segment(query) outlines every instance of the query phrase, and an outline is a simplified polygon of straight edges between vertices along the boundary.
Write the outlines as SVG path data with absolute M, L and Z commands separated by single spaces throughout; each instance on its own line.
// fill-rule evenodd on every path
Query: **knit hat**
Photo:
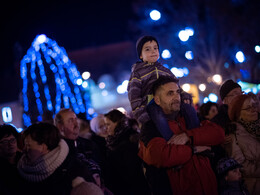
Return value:
M 238 163 L 235 159 L 231 158 L 223 158 L 219 160 L 217 164 L 217 171 L 219 175 L 225 175 L 227 172 L 236 168 L 241 168 L 242 166 L 242 165 Z
M 223 100 L 230 91 L 234 89 L 239 87 L 240 89 L 241 87 L 241 86 L 232 80 L 231 79 L 226 81 L 221 85 L 220 90 L 220 96 L 222 100 L 223 102 Z
M 245 100 L 248 98 L 250 98 L 250 96 L 246 95 L 240 95 L 236 97 L 232 100 L 232 101 L 228 108 L 228 114 L 231 121 L 237 121 L 239 118 L 241 111 L 243 105 Z
M 136 48 L 138 57 L 140 60 L 140 57 L 142 50 L 144 44 L 149 41 L 155 41 L 157 43 L 158 47 L 159 50 L 159 45 L 157 40 L 156 38 L 152 36 L 146 36 L 148 35 L 144 36 L 143 36 L 138 39 L 136 43 Z

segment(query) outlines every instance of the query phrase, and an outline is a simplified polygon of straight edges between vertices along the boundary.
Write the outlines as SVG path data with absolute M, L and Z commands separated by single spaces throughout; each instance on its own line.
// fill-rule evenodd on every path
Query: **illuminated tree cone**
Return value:
M 26 127 L 35 122 L 42 121 L 43 114 L 50 112 L 54 115 L 62 108 L 71 108 L 76 114 L 83 113 L 87 113 L 88 109 L 91 109 L 90 97 L 89 92 L 83 91 L 82 87 L 77 85 L 77 80 L 82 78 L 75 65 L 70 60 L 64 48 L 58 46 L 58 44 L 54 41 L 42 34 L 37 36 L 21 61 L 20 69 L 21 71 L 21 77 L 23 81 L 22 97 L 23 103 L 23 122 Z M 86 118 L 91 117 L 87 114 Z

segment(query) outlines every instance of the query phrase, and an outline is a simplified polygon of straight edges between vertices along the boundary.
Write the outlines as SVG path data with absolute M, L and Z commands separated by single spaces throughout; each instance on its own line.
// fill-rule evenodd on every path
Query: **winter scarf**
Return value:
M 58 146 L 54 149 L 40 158 L 34 163 L 30 164 L 28 159 L 26 155 L 23 155 L 18 163 L 17 167 L 19 172 L 22 177 L 28 181 L 33 182 L 40 182 L 44 180 L 54 173 L 55 170 L 63 163 L 67 156 L 69 152 L 69 150 L 68 146 L 65 141 L 61 139 Z
M 242 119 L 239 120 L 239 124 L 240 122 L 244 128 L 253 136 L 257 138 L 256 139 L 260 142 L 260 118 L 258 117 L 259 119 L 255 121 L 251 122 L 247 122 L 242 120 Z

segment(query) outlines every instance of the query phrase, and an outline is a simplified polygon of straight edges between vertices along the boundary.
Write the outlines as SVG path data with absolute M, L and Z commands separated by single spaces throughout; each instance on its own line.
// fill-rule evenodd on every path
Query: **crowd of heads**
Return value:
M 80 137 L 88 139 L 95 135 L 105 140 L 110 149 L 113 144 L 117 142 L 119 136 L 129 134 L 127 127 L 140 134 L 140 128 L 141 124 L 134 118 L 116 109 L 113 109 L 106 113 L 100 113 L 95 117 L 90 120 L 86 120 L 85 115 L 76 115 L 72 109 L 68 108 L 62 108 L 53 118 L 53 113 L 47 111 L 43 116 L 44 122 L 35 123 L 26 128 L 21 134 L 17 133 L 16 128 L 12 125 L 6 124 L 0 125 L 0 157 L 5 159 L 14 165 L 17 152 L 24 153 L 30 164 L 38 162 L 40 158 L 61 146 L 62 139 L 66 139 L 76 141 Z M 197 111 L 200 121 L 209 120 L 213 120 L 219 113 L 219 107 L 222 105 L 228 105 L 228 117 L 233 122 L 248 123 L 253 122 L 258 120 L 260 110 L 259 97 L 252 93 L 246 94 L 243 93 L 240 85 L 230 79 L 222 84 L 219 90 L 219 94 L 223 102 L 219 103 L 208 102 L 202 104 Z M 193 106 L 193 98 L 192 94 L 183 91 L 179 84 L 179 80 L 175 77 L 165 76 L 160 76 L 153 84 L 151 90 L 153 97 L 155 103 L 160 106 L 164 114 L 169 115 L 173 113 L 180 113 L 182 105 L 187 104 Z M 137 41 L 136 46 L 138 58 L 143 62 L 153 63 L 157 61 L 159 57 L 159 45 L 157 39 L 152 36 L 144 36 Z M 241 180 L 242 176 L 240 169 L 242 165 L 232 158 L 223 158 L 218 162 L 216 167 L 217 173 L 222 180 L 227 181 Z M 98 174 L 99 178 L 102 174 L 102 170 L 96 163 L 89 160 L 88 167 L 92 174 Z M 86 188 L 87 184 L 80 189 L 73 189 L 74 193 Z M 253 132 L 259 136 L 259 130 Z M 97 186 L 102 186 L 100 179 Z

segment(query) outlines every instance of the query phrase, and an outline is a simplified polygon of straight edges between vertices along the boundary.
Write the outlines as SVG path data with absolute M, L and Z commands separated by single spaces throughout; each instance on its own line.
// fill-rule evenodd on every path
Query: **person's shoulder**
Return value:
M 143 67 L 146 63 L 147 62 L 138 61 L 137 62 L 133 64 L 131 69 L 132 71 L 133 72 L 134 72 Z

